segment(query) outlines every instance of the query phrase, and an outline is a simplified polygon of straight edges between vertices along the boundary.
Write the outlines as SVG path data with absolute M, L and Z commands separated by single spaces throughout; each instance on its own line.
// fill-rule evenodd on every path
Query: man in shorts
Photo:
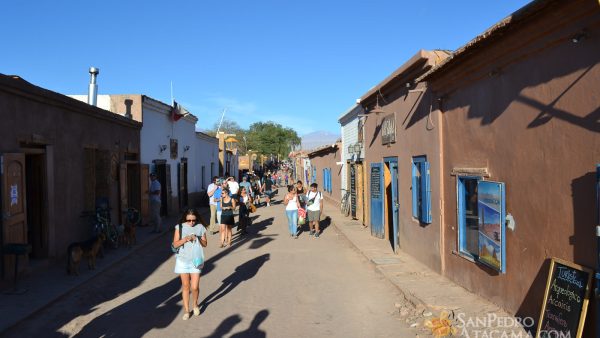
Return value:
M 270 201 L 272 194 L 272 190 L 273 182 L 270 174 L 268 174 L 265 178 L 262 187 L 262 192 L 263 190 L 266 196 L 266 200 L 267 206 L 270 206 Z
M 320 233 L 319 225 L 321 210 L 323 210 L 323 198 L 322 193 L 317 190 L 318 186 L 317 182 L 310 185 L 310 189 L 306 195 L 307 205 L 307 216 L 309 224 L 310 234 L 312 236 L 314 235 L 315 238 L 319 238 L 319 231 Z

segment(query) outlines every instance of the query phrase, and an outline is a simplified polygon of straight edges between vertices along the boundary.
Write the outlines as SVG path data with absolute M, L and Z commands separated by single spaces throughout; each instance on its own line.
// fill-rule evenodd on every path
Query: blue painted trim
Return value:
M 477 258 L 466 250 L 466 229 L 465 198 L 465 191 L 464 180 L 469 179 L 474 179 L 478 181 L 482 181 L 482 177 L 476 176 L 458 176 L 457 183 L 457 193 L 458 231 L 458 250 L 459 254 L 470 258 L 474 260 Z
M 419 217 L 419 210 L 417 201 L 418 199 L 419 189 L 417 175 L 418 168 L 417 167 L 418 163 L 417 165 L 414 161 L 411 163 L 412 171 L 412 213 L 414 218 L 418 219 Z
M 421 163 L 422 167 L 421 176 L 423 184 L 421 185 L 422 189 L 422 205 L 421 220 L 423 223 L 430 224 L 432 221 L 431 206 L 431 196 L 430 173 L 430 168 L 429 163 L 426 161 Z

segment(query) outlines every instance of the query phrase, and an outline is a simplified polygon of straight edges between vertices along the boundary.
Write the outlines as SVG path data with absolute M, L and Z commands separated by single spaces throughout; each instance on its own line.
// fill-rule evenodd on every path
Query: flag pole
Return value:
M 223 120 L 225 113 L 227 109 L 227 107 L 225 107 L 222 112 L 222 114 L 218 128 L 217 132 L 217 136 L 219 134 L 221 125 L 222 125 Z
M 173 88 L 173 83 L 171 80 L 170 84 L 171 94 L 171 100 L 173 106 L 174 104 Z

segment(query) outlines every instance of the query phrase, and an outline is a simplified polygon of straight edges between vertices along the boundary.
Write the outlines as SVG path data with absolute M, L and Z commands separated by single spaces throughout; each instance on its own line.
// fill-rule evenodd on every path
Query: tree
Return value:
M 293 146 L 300 144 L 300 138 L 292 128 L 283 127 L 283 126 L 272 121 L 266 122 L 258 122 L 251 124 L 246 135 L 247 139 L 248 148 L 253 150 L 260 154 L 278 156 L 281 158 L 286 158 Z
M 238 146 L 239 151 L 244 154 L 247 152 L 246 143 L 243 139 L 246 135 L 247 131 L 242 128 L 237 122 L 224 118 L 221 125 L 219 130 L 219 122 L 216 122 L 211 129 L 205 132 L 207 134 L 211 136 L 216 137 L 217 130 L 218 130 L 227 134 L 236 134 L 235 138 L 239 141 Z

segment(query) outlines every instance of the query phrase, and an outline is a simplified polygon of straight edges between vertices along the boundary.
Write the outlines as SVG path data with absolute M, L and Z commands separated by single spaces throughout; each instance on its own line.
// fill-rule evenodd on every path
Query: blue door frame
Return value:
M 392 187 L 391 196 L 391 206 L 393 227 L 390 236 L 391 244 L 392 242 L 394 253 L 399 249 L 399 213 L 398 182 L 398 161 L 397 157 L 389 157 L 383 159 L 388 166 L 390 171 L 391 189 Z

